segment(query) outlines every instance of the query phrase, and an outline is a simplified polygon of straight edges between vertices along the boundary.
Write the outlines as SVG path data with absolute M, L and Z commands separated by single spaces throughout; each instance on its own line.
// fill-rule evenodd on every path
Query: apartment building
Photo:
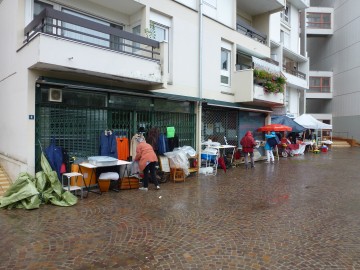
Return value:
M 358 105 L 360 98 L 360 92 L 357 81 L 359 74 L 360 67 L 358 59 L 359 45 L 359 38 L 357 34 L 360 24 L 359 1 L 338 1 L 334 0 L 324 1 L 315 1 L 311 0 L 311 6 L 307 11 L 307 22 L 308 50 L 310 58 L 310 82 L 309 89 L 306 100 L 307 104 L 307 113 L 311 114 L 318 119 L 333 125 L 333 136 L 336 136 L 360 140 L 360 109 Z
M 284 10 L 285 0 L 177 0 L 138 1 L 132 0 L 113 1 L 80 0 L 76 1 L 60 0 L 1 0 L 0 5 L 0 30 L 4 41 L 0 45 L 0 111 L 2 116 L 0 120 L 0 162 L 12 179 L 16 179 L 19 172 L 28 172 L 33 174 L 40 169 L 39 159 L 41 150 L 49 145 L 52 138 L 72 156 L 85 157 L 98 154 L 100 132 L 110 128 L 130 139 L 139 127 L 149 128 L 158 127 L 163 132 L 169 126 L 174 126 L 181 145 L 189 145 L 199 150 L 201 140 L 212 139 L 237 145 L 239 139 L 246 130 L 253 130 L 269 121 L 270 115 L 275 107 L 284 105 L 284 85 L 267 85 L 257 82 L 255 71 L 266 70 L 280 77 L 281 67 L 270 61 L 274 46 L 270 39 L 270 15 Z M 298 71 L 306 70 L 301 63 L 305 58 L 300 54 L 289 53 L 289 59 L 298 61 Z
M 285 100 L 284 105 L 277 107 L 274 111 L 273 115 L 286 115 L 292 118 L 298 117 L 305 112 L 305 92 L 308 88 L 309 72 L 309 61 L 306 48 L 305 19 L 305 9 L 309 7 L 309 0 L 287 0 L 285 4 L 286 6 L 284 10 L 278 13 L 271 15 L 271 33 L 270 37 L 271 47 L 271 57 L 275 64 L 279 66 L 286 79 L 286 83 Z

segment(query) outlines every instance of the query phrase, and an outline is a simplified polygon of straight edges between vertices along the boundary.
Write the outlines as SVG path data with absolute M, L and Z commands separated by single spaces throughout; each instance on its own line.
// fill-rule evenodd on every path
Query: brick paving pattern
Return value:
M 75 206 L 66 208 L 43 204 L 39 209 L 29 211 L 21 209 L 11 210 L 0 210 L 0 269 L 192 269 L 326 269 L 360 269 L 360 148 L 335 149 L 327 153 L 316 154 L 307 153 L 303 156 L 282 158 L 274 164 L 256 163 L 256 169 L 246 171 L 244 166 L 229 169 L 225 174 L 220 168 L 217 176 L 192 176 L 184 183 L 164 183 L 157 192 L 151 184 L 149 191 L 125 190 L 118 193 L 110 191 L 101 195 L 91 193 Z

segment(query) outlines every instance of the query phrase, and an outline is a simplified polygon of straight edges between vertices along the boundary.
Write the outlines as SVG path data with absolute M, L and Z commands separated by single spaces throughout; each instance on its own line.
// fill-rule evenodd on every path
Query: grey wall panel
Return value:
M 357 116 L 337 117 L 333 117 L 333 136 L 338 136 L 351 138 L 356 140 L 360 143 L 360 115 L 355 115 Z

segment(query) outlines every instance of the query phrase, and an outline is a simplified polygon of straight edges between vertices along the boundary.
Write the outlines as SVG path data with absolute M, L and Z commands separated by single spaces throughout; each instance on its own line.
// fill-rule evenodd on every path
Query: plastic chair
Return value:
M 68 191 L 70 192 L 74 191 L 75 194 L 77 189 L 81 191 L 81 200 L 83 197 L 83 188 L 82 186 L 78 186 L 78 181 L 77 183 L 79 176 L 82 180 L 84 184 L 84 181 L 83 174 L 76 172 L 72 172 L 70 173 L 66 173 L 62 174 L 62 185 L 63 189 Z M 75 177 L 75 181 L 76 185 L 71 185 L 71 177 Z M 67 179 L 67 183 L 68 184 L 64 185 L 64 180 L 65 176 Z

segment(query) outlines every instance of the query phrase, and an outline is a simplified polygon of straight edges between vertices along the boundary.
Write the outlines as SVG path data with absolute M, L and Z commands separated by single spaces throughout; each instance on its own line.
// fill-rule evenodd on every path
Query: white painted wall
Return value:
M 54 60 L 59 64 L 63 63 L 57 57 L 62 54 L 57 55 L 49 52 L 37 51 L 42 46 L 27 45 L 24 49 L 17 51 L 21 46 L 24 38 L 23 33 L 26 24 L 25 19 L 31 16 L 32 10 L 26 10 L 25 6 L 31 9 L 31 0 L 2 0 L 0 6 L 0 31 L 5 42 L 0 42 L 0 112 L 3 117 L 0 118 L 0 163 L 6 168 L 11 168 L 11 178 L 15 179 L 18 172 L 23 171 L 34 173 L 35 133 L 35 120 L 29 120 L 29 115 L 35 115 L 35 82 L 37 77 L 47 73 L 29 69 L 34 63 L 34 59 Z M 199 68 L 198 64 L 199 58 L 199 17 L 198 12 L 174 1 L 162 0 L 142 0 L 141 2 L 145 7 L 133 14 L 124 14 L 113 9 L 104 7 L 99 4 L 83 0 L 76 1 L 58 0 L 56 4 L 62 4 L 90 14 L 96 14 L 99 18 L 108 19 L 114 22 L 122 24 L 129 30 L 138 21 L 144 22 L 144 18 L 150 19 L 150 12 L 154 11 L 169 17 L 171 21 L 170 51 L 171 55 L 172 85 L 168 85 L 168 88 L 160 91 L 165 93 L 197 97 L 199 93 Z M 220 83 L 220 61 L 221 41 L 224 40 L 231 44 L 232 50 L 232 73 L 235 72 L 235 54 L 237 45 L 244 47 L 255 56 L 270 57 L 270 48 L 256 41 L 237 32 L 230 27 L 234 21 L 235 12 L 231 8 L 235 7 L 234 0 L 226 0 L 229 5 L 219 5 L 216 12 L 216 20 L 203 16 L 203 42 L 203 98 L 231 102 L 235 102 L 235 95 L 229 95 L 220 93 L 224 90 Z M 89 65 L 105 67 L 104 71 L 110 70 L 111 65 L 107 68 L 103 61 Z M 192 6 L 195 2 L 183 0 L 184 4 Z M 73 54 L 77 51 L 71 49 L 69 53 Z M 226 90 L 233 92 L 231 86 Z M 222 24 L 216 22 L 221 20 Z M 61 53 L 61 48 L 57 48 Z

